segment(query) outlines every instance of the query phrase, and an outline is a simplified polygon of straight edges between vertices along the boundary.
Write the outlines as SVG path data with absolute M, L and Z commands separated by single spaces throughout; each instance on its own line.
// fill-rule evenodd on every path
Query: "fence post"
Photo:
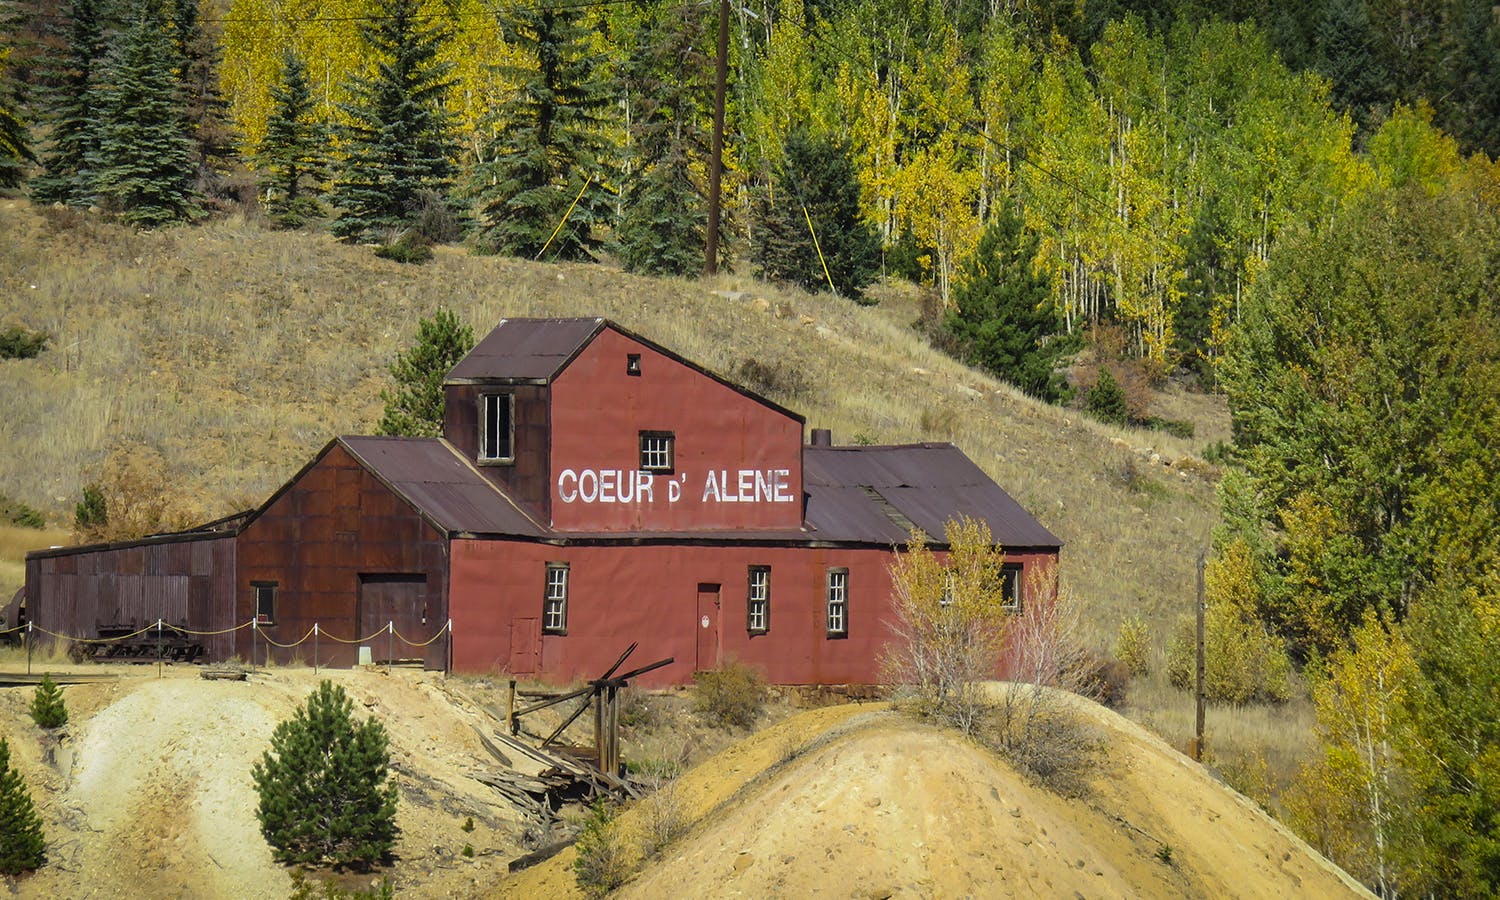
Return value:
M 162 646 L 162 621 L 159 617 L 156 624 L 157 636 L 156 646 L 158 659 L 158 675 L 159 679 L 163 677 Z
M 256 665 L 256 649 L 258 630 L 258 619 L 252 619 L 252 644 L 250 656 L 251 668 L 252 675 L 255 673 Z
M 27 651 L 27 674 L 29 677 L 32 673 L 32 653 L 34 641 L 33 630 L 33 623 L 28 621 L 25 640 Z
M 394 665 L 393 642 L 394 629 L 393 620 L 388 620 L 387 659 L 387 665 L 388 671 Z
M 314 657 L 314 666 L 315 674 L 317 674 L 319 669 L 319 657 L 318 653 L 319 643 L 319 627 L 316 621 L 313 628 L 314 644 L 314 648 L 315 652 Z

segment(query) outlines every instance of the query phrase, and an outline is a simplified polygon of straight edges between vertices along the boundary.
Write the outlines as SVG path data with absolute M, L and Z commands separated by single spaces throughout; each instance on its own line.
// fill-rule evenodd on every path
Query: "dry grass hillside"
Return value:
M 65 526 L 84 483 L 99 476 L 112 450 L 139 462 L 133 478 L 167 493 L 178 519 L 201 519 L 257 503 L 287 479 L 335 433 L 369 433 L 379 415 L 387 365 L 411 339 L 418 319 L 443 305 L 453 308 L 482 334 L 504 315 L 604 315 L 806 414 L 810 427 L 832 427 L 837 442 L 952 439 L 1066 542 L 1066 575 L 1092 606 L 1095 633 L 1109 636 L 1126 612 L 1161 621 L 1189 608 L 1195 552 L 1205 544 L 1214 519 L 1212 485 L 1193 455 L 1225 433 L 1227 419 L 1211 400 L 1178 396 L 1172 415 L 1198 420 L 1196 440 L 1118 429 L 1039 403 L 934 351 L 911 328 L 916 304 L 893 290 L 873 309 L 730 276 L 705 281 L 640 278 L 598 265 L 543 265 L 443 248 L 432 264 L 406 267 L 320 235 L 269 232 L 237 220 L 141 235 L 65 210 L 0 200 L 0 321 L 50 331 L 53 346 L 36 360 L 0 362 L 0 491 L 37 507 Z M 757 377 L 741 375 L 748 361 L 759 362 Z
M 14 197 L 0 202 L 0 328 L 17 323 L 53 334 L 52 347 L 34 360 L 0 362 L 0 492 L 45 511 L 55 526 L 67 528 L 82 485 L 106 473 L 164 525 L 188 524 L 256 505 L 288 479 L 336 433 L 369 433 L 378 419 L 388 363 L 413 338 L 418 318 L 452 307 L 482 335 L 502 316 L 605 315 L 804 414 L 810 427 L 831 427 L 838 442 L 951 439 L 1064 541 L 1064 576 L 1081 599 L 1092 643 L 1108 649 L 1124 617 L 1139 616 L 1149 623 L 1158 659 L 1174 621 L 1191 613 L 1196 559 L 1215 523 L 1214 470 L 1200 461 L 1204 447 L 1228 436 L 1228 417 L 1220 399 L 1176 391 L 1158 397 L 1156 414 L 1195 422 L 1194 439 L 1108 426 L 1069 410 L 1043 405 L 933 350 L 911 327 L 919 312 L 915 296 L 897 286 L 878 286 L 876 307 L 776 288 L 736 274 L 706 280 L 638 278 L 604 265 L 538 264 L 441 248 L 431 264 L 405 267 L 319 234 L 272 232 L 238 219 L 144 235 L 64 209 L 40 208 Z M 1291 709 L 1213 712 L 1209 727 L 1226 735 L 1220 747 L 1267 747 L 1245 756 L 1253 770 L 1263 755 L 1283 777 L 1306 747 L 1308 712 L 1296 704 Z M 1132 685 L 1133 714 L 1182 747 L 1192 729 L 1191 698 L 1167 686 L 1159 672 Z M 21 585 L 23 550 L 58 542 L 57 533 L 0 533 L 0 601 Z

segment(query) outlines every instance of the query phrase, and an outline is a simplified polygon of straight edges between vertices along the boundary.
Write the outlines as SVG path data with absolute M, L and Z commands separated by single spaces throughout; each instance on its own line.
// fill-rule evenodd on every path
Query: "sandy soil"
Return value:
M 698 820 L 687 836 L 671 844 L 619 892 L 626 897 L 1064 897 L 1318 897 L 1369 896 L 1359 885 L 1258 809 L 1165 744 L 1103 707 L 1079 702 L 1081 714 L 1094 719 L 1106 741 L 1106 751 L 1084 797 L 1067 800 L 1029 782 L 988 751 L 950 732 L 925 727 L 883 707 L 822 710 L 795 717 L 710 760 L 683 778 L 684 802 Z M 571 853 L 503 884 L 506 896 L 568 896 L 571 892 Z M 627 845 L 640 841 L 640 809 L 629 811 L 617 821 Z
M 13 885 L 22 897 L 100 897 L 285 898 L 292 888 L 286 870 L 274 863 L 256 822 L 251 766 L 267 748 L 276 723 L 289 717 L 321 678 L 331 677 L 355 698 L 357 715 L 375 714 L 387 725 L 399 793 L 397 862 L 386 872 L 401 892 L 424 896 L 474 896 L 506 872 L 506 862 L 523 852 L 520 815 L 469 774 L 496 766 L 469 726 L 488 723 L 473 701 L 435 674 L 400 670 L 393 673 L 279 669 L 257 674 L 248 682 L 204 681 L 193 667 L 168 668 L 159 680 L 154 668 L 120 667 L 121 681 L 65 687 L 71 721 L 55 738 L 41 734 L 25 714 L 32 692 L 26 688 L 0 688 L 0 723 L 47 822 L 49 865 Z M 465 843 L 475 848 L 472 859 L 461 855 Z M 472 816 L 474 831 L 461 830 Z
M 952 733 L 917 724 L 881 703 L 809 709 L 729 746 L 682 776 L 668 793 L 627 810 L 616 824 L 637 861 L 649 821 L 667 799 L 686 832 L 645 862 L 621 894 L 628 897 L 840 896 L 1235 897 L 1340 896 L 1361 893 L 1358 886 L 1259 810 L 1141 728 L 1099 707 L 1078 702 L 1106 739 L 1107 751 L 1083 799 L 1063 799 L 1025 780 L 989 751 Z M 479 705 L 500 699 L 490 686 L 419 672 L 273 670 L 243 682 L 205 682 L 195 669 L 119 667 L 120 681 L 66 687 L 71 723 L 57 736 L 44 735 L 28 720 L 29 688 L 0 688 L 0 725 L 48 823 L 49 864 L 8 887 L 21 897 L 285 898 L 291 882 L 258 833 L 249 768 L 269 744 L 270 735 L 323 676 L 345 686 L 361 711 L 386 723 L 400 795 L 398 860 L 387 872 L 402 895 L 420 897 L 575 896 L 571 851 L 514 876 L 505 864 L 523 852 L 521 815 L 470 775 L 496 767 L 471 727 L 492 724 Z

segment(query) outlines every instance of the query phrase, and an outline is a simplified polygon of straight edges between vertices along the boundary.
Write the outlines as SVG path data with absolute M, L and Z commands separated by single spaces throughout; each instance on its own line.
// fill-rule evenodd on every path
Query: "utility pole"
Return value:
M 1193 747 L 1195 760 L 1201 762 L 1204 742 L 1206 694 L 1205 687 L 1205 568 L 1206 562 L 1204 552 L 1200 551 L 1197 563 L 1196 620 L 1196 727 Z
M 711 156 L 709 176 L 708 225 L 704 274 L 709 277 L 716 274 L 721 211 L 721 189 L 726 95 L 728 28 L 729 5 L 728 0 L 720 0 L 719 6 L 715 100 Z

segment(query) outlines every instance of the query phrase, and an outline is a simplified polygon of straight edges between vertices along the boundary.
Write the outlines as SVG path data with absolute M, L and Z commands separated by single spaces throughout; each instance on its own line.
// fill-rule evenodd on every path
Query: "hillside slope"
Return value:
M 1364 893 L 1352 881 L 1253 805 L 1139 727 L 1094 704 L 1076 701 L 1105 748 L 1080 799 L 1066 799 L 1030 783 L 989 751 L 952 733 L 919 724 L 882 704 L 854 704 L 801 711 L 736 742 L 692 767 L 663 792 L 631 807 L 617 822 L 633 855 L 653 814 L 668 809 L 689 828 L 624 887 L 623 896 L 991 896 L 1330 897 Z M 0 688 L 0 728 L 46 822 L 48 865 L 12 884 L 19 897 L 174 896 L 204 898 L 286 897 L 291 883 L 259 835 L 249 768 L 268 747 L 271 732 L 322 678 L 332 678 L 354 698 L 357 714 L 378 716 L 390 736 L 401 832 L 392 868 L 345 881 L 350 887 L 388 876 L 401 897 L 563 897 L 576 895 L 571 848 L 534 868 L 511 874 L 506 864 L 529 849 L 525 816 L 471 775 L 497 770 L 472 729 L 495 727 L 479 705 L 500 700 L 495 685 L 412 670 L 322 671 L 301 667 L 262 670 L 245 682 L 204 682 L 192 666 L 166 667 L 92 666 L 119 679 L 65 687 L 71 719 L 60 740 L 43 735 L 27 718 L 28 688 Z M 641 761 L 648 750 L 626 740 L 627 759 Z
M 268 232 L 235 220 L 141 235 L 76 213 L 0 199 L 0 324 L 19 323 L 53 334 L 53 347 L 34 360 L 0 362 L 0 490 L 67 523 L 84 484 L 99 477 L 108 455 L 138 496 L 165 499 L 176 521 L 199 521 L 257 504 L 286 480 L 335 434 L 370 432 L 380 413 L 386 366 L 414 334 L 417 320 L 443 305 L 454 309 L 482 335 L 505 315 L 605 315 L 806 415 L 809 426 L 833 428 L 836 442 L 952 439 L 1065 542 L 1064 573 L 1090 610 L 1089 627 L 1102 644 L 1126 615 L 1140 615 L 1162 627 L 1191 609 L 1195 558 L 1215 521 L 1211 480 L 1193 454 L 1228 428 L 1221 410 L 1208 413 L 1195 441 L 1113 428 L 1037 402 L 934 351 L 911 328 L 915 304 L 886 290 L 883 305 L 867 309 L 836 298 L 780 290 L 737 275 L 697 280 L 636 278 L 604 265 L 544 265 L 443 248 L 428 266 L 401 266 L 318 234 Z
M 991 753 L 953 733 L 922 726 L 882 706 L 833 708 L 799 715 L 732 747 L 682 777 L 675 802 L 694 825 L 685 837 L 669 845 L 619 892 L 624 897 L 847 896 L 1332 897 L 1369 895 L 1358 884 L 1257 808 L 1155 738 L 1103 707 L 1080 701 L 1077 708 L 1098 728 L 1105 750 L 1080 799 L 1065 799 L 1024 779 Z M 571 851 L 501 884 L 505 896 L 574 896 Z M 651 813 L 648 801 L 617 820 L 627 848 L 633 844 Z

